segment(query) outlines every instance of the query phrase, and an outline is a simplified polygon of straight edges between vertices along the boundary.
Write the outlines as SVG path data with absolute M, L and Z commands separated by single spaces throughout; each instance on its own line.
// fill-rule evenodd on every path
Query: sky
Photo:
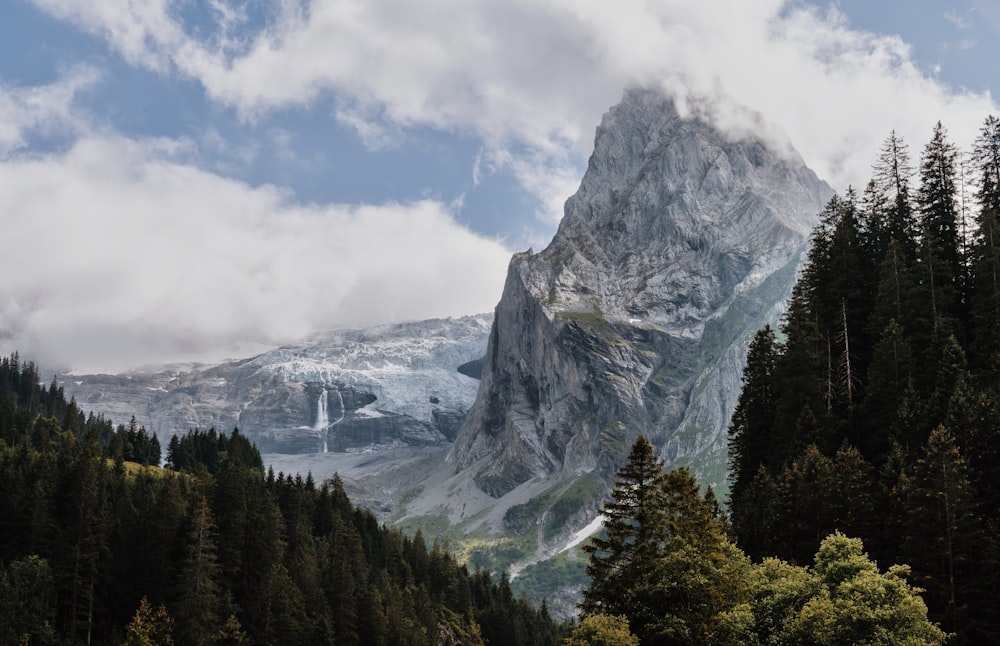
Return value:
M 707 105 L 720 127 L 731 127 L 734 103 L 759 111 L 769 123 L 767 136 L 796 148 L 811 167 L 838 190 L 865 184 L 880 143 L 895 129 L 917 157 L 940 119 L 959 148 L 968 148 L 986 115 L 998 112 L 991 92 L 1000 86 L 1000 4 L 994 0 L 655 0 L 83 0 L 4 0 L 0 13 L 0 353 L 16 351 L 50 370 L 119 371 L 151 364 L 241 357 L 324 330 L 491 311 L 499 299 L 511 252 L 545 247 L 582 176 L 601 117 L 631 84 L 659 86 L 682 106 Z

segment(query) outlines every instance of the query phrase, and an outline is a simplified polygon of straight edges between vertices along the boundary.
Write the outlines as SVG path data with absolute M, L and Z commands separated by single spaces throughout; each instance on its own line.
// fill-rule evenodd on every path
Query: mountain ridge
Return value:
M 365 451 L 404 446 L 444 446 L 451 442 L 474 396 L 477 381 L 458 369 L 482 357 L 490 316 L 480 315 L 384 325 L 373 328 L 329 331 L 312 336 L 298 345 L 277 348 L 251 358 L 214 365 L 135 372 L 118 375 L 71 375 L 60 379 L 68 397 L 74 397 L 83 408 L 104 414 L 118 423 L 126 423 L 131 415 L 162 439 L 196 428 L 228 430 L 237 426 L 265 452 L 308 454 L 322 451 L 325 438 L 328 450 Z
M 726 364 L 739 364 L 739 347 L 729 351 L 734 342 L 767 322 L 773 323 L 792 281 L 817 213 L 833 191 L 799 160 L 772 152 L 762 140 L 727 138 L 703 120 L 681 117 L 666 96 L 653 89 L 633 88 L 604 117 L 595 137 L 595 148 L 579 191 L 567 200 L 564 218 L 552 242 L 540 253 L 530 251 L 514 255 L 496 315 L 479 394 L 449 456 L 459 470 L 475 467 L 477 484 L 498 498 L 532 477 L 596 470 L 609 479 L 636 434 L 645 433 L 670 462 L 685 450 L 669 442 L 687 418 L 700 369 L 710 369 L 731 352 Z M 712 404 L 724 410 L 713 416 L 716 425 L 735 404 L 738 389 Z M 728 317 L 740 320 L 708 331 L 719 347 L 705 348 L 706 329 Z M 711 438 L 695 438 L 705 446 L 717 447 L 723 428 L 714 428 Z

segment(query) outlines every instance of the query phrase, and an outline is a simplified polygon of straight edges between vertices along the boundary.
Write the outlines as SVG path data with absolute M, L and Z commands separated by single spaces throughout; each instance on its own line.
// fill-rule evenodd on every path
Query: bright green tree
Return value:
M 639 639 L 630 632 L 627 618 L 620 615 L 597 614 L 590 616 L 584 617 L 579 625 L 570 636 L 563 641 L 563 646 L 639 646 Z
M 838 532 L 825 539 L 816 555 L 813 574 L 821 586 L 820 592 L 808 600 L 788 623 L 784 631 L 787 644 L 813 643 L 817 644 L 868 645 L 924 644 L 929 645 L 944 644 L 947 635 L 927 619 L 927 609 L 917 590 L 905 580 L 910 569 L 905 566 L 891 566 L 886 573 L 879 573 L 877 566 L 864 552 L 861 540 L 849 538 Z
M 776 559 L 767 559 L 750 574 L 750 601 L 735 605 L 721 615 L 717 628 L 707 643 L 717 646 L 794 646 L 805 644 L 853 646 L 857 645 L 890 646 L 901 644 L 935 646 L 945 643 L 946 635 L 928 619 L 926 606 L 915 588 L 906 581 L 909 569 L 905 566 L 892 566 L 883 574 L 864 552 L 862 542 L 837 532 L 824 539 L 811 569 L 791 565 Z

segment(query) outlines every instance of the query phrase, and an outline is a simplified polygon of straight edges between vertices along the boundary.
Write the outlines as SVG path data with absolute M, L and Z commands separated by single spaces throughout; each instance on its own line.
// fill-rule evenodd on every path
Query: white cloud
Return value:
M 92 67 L 80 66 L 70 70 L 57 81 L 49 85 L 24 87 L 11 86 L 0 83 L 0 159 L 27 145 L 26 138 L 29 133 L 49 134 L 55 132 L 75 133 L 83 127 L 83 120 L 74 113 L 72 105 L 77 93 L 94 85 L 99 78 L 99 73 Z
M 953 90 L 917 68 L 903 40 L 854 30 L 842 14 L 786 0 L 618 0 L 419 0 L 281 0 L 269 25 L 253 33 L 239 2 L 212 0 L 209 13 L 219 20 L 211 29 L 192 31 L 178 17 L 183 0 L 32 0 L 45 11 L 102 38 L 131 65 L 197 80 L 211 99 L 248 120 L 289 107 L 319 108 L 353 128 L 370 147 L 392 146 L 408 128 L 428 127 L 478 138 L 483 148 L 471 170 L 475 184 L 487 173 L 507 169 L 539 200 L 541 221 L 552 228 L 592 149 L 594 128 L 628 83 L 659 83 L 678 98 L 683 109 L 704 110 L 726 128 L 763 132 L 764 126 L 732 108 L 725 95 L 766 115 L 768 137 L 793 142 L 811 166 L 838 188 L 866 183 L 878 146 L 892 128 L 913 145 L 914 159 L 940 118 L 958 145 L 967 145 L 993 104 L 988 96 Z M 263 153 L 253 146 L 234 146 L 210 131 L 198 141 L 128 139 L 92 132 L 72 107 L 74 96 L 97 79 L 95 70 L 83 67 L 40 89 L 0 87 L 0 218 L 7 238 L 25 241 L 1 256 L 0 329 L 25 352 L 33 345 L 81 367 L 98 361 L 173 358 L 180 347 L 194 354 L 238 340 L 286 340 L 318 328 L 489 310 L 499 294 L 508 251 L 456 225 L 450 206 L 431 201 L 406 204 L 301 206 L 272 187 L 254 188 L 196 168 L 198 148 L 226 151 L 216 171 Z M 68 152 L 44 156 L 19 154 L 27 133 L 64 127 L 80 139 Z M 280 150 L 285 134 L 274 130 L 272 143 Z
M 270 187 L 255 188 L 202 171 L 177 159 L 186 147 L 170 141 L 132 141 L 118 137 L 87 136 L 63 154 L 10 159 L 0 165 L 0 222 L 9 243 L 0 257 L 0 329 L 6 330 L 2 351 L 18 350 L 48 365 L 58 361 L 83 369 L 121 369 L 140 362 L 161 361 L 233 350 L 234 341 L 285 342 L 318 329 L 490 311 L 501 288 L 509 251 L 458 226 L 445 205 L 428 201 L 408 204 L 300 206 Z
M 995 108 L 986 96 L 954 92 L 915 67 L 907 46 L 900 39 L 854 30 L 834 8 L 823 14 L 806 3 L 777 0 L 646 1 L 642 0 L 483 0 L 473 3 L 445 0 L 400 3 L 392 0 L 325 0 L 284 2 L 278 19 L 264 31 L 244 37 L 246 47 L 235 49 L 197 40 L 172 16 L 170 0 L 35 0 L 36 4 L 105 38 L 131 62 L 160 70 L 171 68 L 202 83 L 209 96 L 251 118 L 264 111 L 308 104 L 333 92 L 341 102 L 335 114 L 374 146 L 385 146 L 393 128 L 422 126 L 476 133 L 496 160 L 508 158 L 514 171 L 543 201 L 550 218 L 558 217 L 565 194 L 553 196 L 552 189 L 567 190 L 567 177 L 577 175 L 592 144 L 593 127 L 628 82 L 660 82 L 680 96 L 717 96 L 721 91 L 760 112 L 784 130 L 814 168 L 838 186 L 864 183 L 877 147 L 892 128 L 917 143 L 928 139 L 933 122 L 945 120 L 959 144 L 968 142 L 984 116 Z
M 961 15 L 957 11 L 949 10 L 943 14 L 946 21 L 952 25 L 957 30 L 961 31 L 970 30 L 972 26 L 968 19 Z

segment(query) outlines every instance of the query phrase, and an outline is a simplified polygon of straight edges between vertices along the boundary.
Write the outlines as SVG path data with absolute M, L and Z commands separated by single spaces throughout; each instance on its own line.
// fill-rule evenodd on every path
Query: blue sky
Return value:
M 510 252 L 545 245 L 556 228 L 563 202 L 578 186 L 600 117 L 631 83 L 659 84 L 681 102 L 709 97 L 719 126 L 737 128 L 727 107 L 736 101 L 764 113 L 776 143 L 793 145 L 814 169 L 839 189 L 864 182 L 879 144 L 892 128 L 903 135 L 916 156 L 939 118 L 963 148 L 995 105 L 990 93 L 1000 82 L 1000 4 L 992 0 L 841 0 L 837 3 L 771 0 L 681 0 L 600 2 L 595 0 L 420 0 L 7 0 L 0 9 L 0 210 L 8 251 L 0 257 L 0 352 L 18 350 L 48 366 L 113 371 L 154 362 L 236 356 L 324 329 L 488 311 L 498 301 Z

